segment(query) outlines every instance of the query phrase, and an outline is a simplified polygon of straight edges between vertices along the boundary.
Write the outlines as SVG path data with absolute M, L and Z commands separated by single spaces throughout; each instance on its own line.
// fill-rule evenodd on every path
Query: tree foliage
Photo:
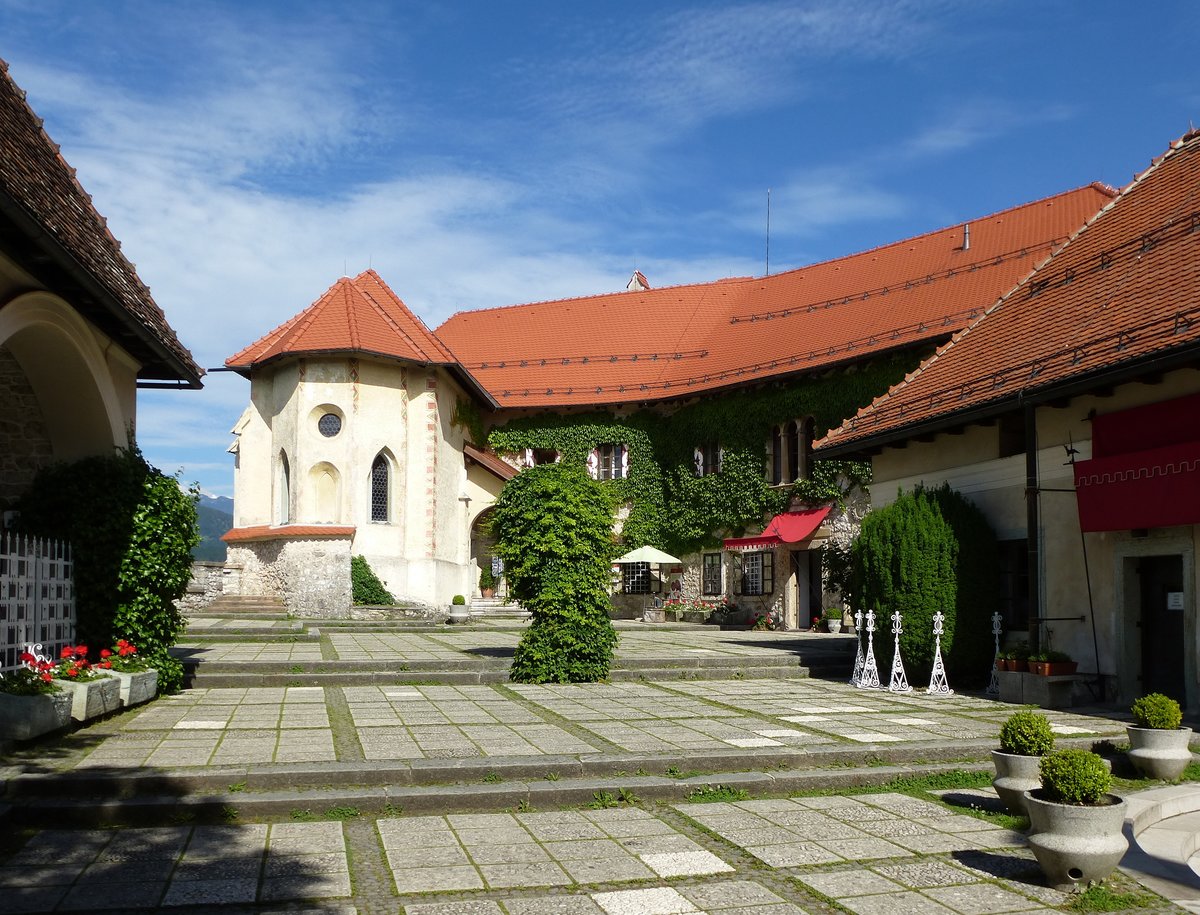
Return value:
M 113 644 L 118 637 L 129 640 L 159 671 L 160 690 L 173 691 L 182 685 L 182 666 L 167 654 L 186 624 L 175 603 L 184 594 L 191 575 L 191 551 L 198 542 L 197 511 L 198 489 L 182 490 L 176 480 L 148 464 L 135 445 L 109 456 L 90 457 L 70 464 L 55 464 L 40 471 L 19 504 L 21 529 L 30 534 L 69 540 L 72 550 L 77 617 L 77 641 L 97 648 Z
M 891 612 L 898 610 L 902 616 L 901 652 L 909 678 L 916 683 L 929 678 L 934 654 L 933 614 L 940 610 L 945 616 L 941 646 L 948 673 L 959 678 L 977 679 L 986 673 L 992 650 L 991 617 L 997 605 L 998 578 L 995 537 L 982 513 L 963 496 L 945 485 L 934 489 L 916 488 L 912 493 L 900 493 L 895 502 L 866 516 L 852 550 L 853 595 L 859 609 L 874 609 L 879 617 L 875 644 L 882 677 L 890 670 L 893 646 Z
M 395 598 L 386 588 L 371 567 L 365 557 L 358 555 L 351 558 L 351 566 L 352 603 L 356 605 L 389 606 L 395 604 Z
M 510 592 L 532 615 L 531 623 L 517 646 L 510 677 L 517 682 L 593 682 L 607 678 L 617 638 L 608 614 L 609 606 L 607 591 L 614 545 L 612 538 L 613 502 L 605 489 L 589 478 L 581 463 L 566 461 L 529 468 L 509 481 L 502 490 L 491 518 L 497 554 L 503 558 Z

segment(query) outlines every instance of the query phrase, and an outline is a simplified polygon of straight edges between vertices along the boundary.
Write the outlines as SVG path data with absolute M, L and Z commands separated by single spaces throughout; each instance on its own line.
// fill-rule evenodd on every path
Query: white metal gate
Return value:
M 73 642 L 76 617 L 73 583 L 73 566 L 68 543 L 1 532 L 0 537 L 0 673 L 16 670 L 21 666 L 20 656 L 27 646 L 40 646 L 38 654 L 56 659 L 62 647 Z

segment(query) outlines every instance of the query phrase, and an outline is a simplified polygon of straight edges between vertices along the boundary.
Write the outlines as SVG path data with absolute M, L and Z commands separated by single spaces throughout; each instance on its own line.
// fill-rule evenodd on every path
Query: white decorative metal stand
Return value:
M 867 648 L 862 671 L 860 675 L 859 682 L 855 685 L 860 689 L 881 689 L 881 684 L 876 661 L 873 650 L 873 634 L 875 630 L 875 614 L 873 610 L 868 610 L 866 616 L 866 629 L 868 636 Z
M 933 615 L 933 632 L 935 636 L 935 657 L 929 686 L 927 691 L 930 696 L 948 696 L 953 694 L 953 690 L 949 687 L 940 648 L 940 640 L 944 630 L 944 614 L 939 611 Z
M 902 632 L 902 618 L 899 611 L 894 611 L 891 615 L 894 637 L 894 648 L 889 687 L 888 691 L 905 693 L 912 692 L 912 688 L 908 683 L 902 661 L 900 642 L 900 636 Z
M 995 645 L 995 651 L 989 683 L 986 691 L 986 695 L 999 695 L 998 663 L 1000 648 L 1000 638 L 1002 631 L 1002 615 L 997 612 L 992 615 L 992 629 Z
M 861 609 L 856 609 L 853 617 L 856 640 L 856 657 L 853 672 L 849 682 L 850 685 L 857 686 L 860 681 L 865 661 L 862 644 L 862 627 L 863 615 Z

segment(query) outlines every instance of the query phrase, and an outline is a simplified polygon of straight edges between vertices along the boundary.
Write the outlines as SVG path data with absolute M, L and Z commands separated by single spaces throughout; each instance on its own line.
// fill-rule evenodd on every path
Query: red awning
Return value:
M 1078 506 L 1081 529 L 1088 532 L 1143 529 L 1200 523 L 1200 440 L 1144 451 L 1127 452 L 1078 462 L 1074 467 Z
M 809 540 L 831 510 L 830 506 L 818 508 L 784 513 L 775 516 L 760 535 L 752 537 L 726 539 L 723 543 L 725 549 L 743 551 L 764 549 L 786 544 L 800 544 Z
M 1075 463 L 1074 472 L 1081 529 L 1088 532 L 1144 529 L 1200 523 L 1200 393 L 1095 416 L 1092 428 L 1092 459 Z

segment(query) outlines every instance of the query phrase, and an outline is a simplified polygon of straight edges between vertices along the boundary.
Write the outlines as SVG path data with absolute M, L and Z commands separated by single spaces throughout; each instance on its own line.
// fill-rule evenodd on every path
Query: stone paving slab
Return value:
M 184 660 L 206 662 L 239 662 L 244 663 L 263 662 L 286 663 L 318 662 L 322 661 L 321 643 L 310 641 L 253 641 L 244 639 L 236 642 L 213 642 L 209 644 L 196 640 L 181 642 L 178 653 Z
M 319 899 L 345 899 L 351 895 L 350 872 L 346 843 L 340 823 L 285 823 L 256 825 L 136 828 L 113 831 L 44 830 L 36 834 L 21 850 L 0 864 L 0 908 L 5 912 L 77 911 L 86 912 L 208 904 L 215 905 Z
M 642 756 L 744 752 L 749 766 L 756 750 L 765 754 L 874 745 L 950 745 L 963 740 L 991 740 L 1015 706 L 971 695 L 941 699 L 856 690 L 840 682 L 772 679 L 705 682 L 683 680 L 560 685 L 384 686 L 197 688 L 160 700 L 64 738 L 63 748 L 79 747 L 49 762 L 54 768 L 189 767 L 312 762 L 317 763 L 485 758 L 574 757 L 627 754 Z M 1120 719 L 1066 711 L 1046 712 L 1060 734 L 1120 737 L 1125 726 Z

